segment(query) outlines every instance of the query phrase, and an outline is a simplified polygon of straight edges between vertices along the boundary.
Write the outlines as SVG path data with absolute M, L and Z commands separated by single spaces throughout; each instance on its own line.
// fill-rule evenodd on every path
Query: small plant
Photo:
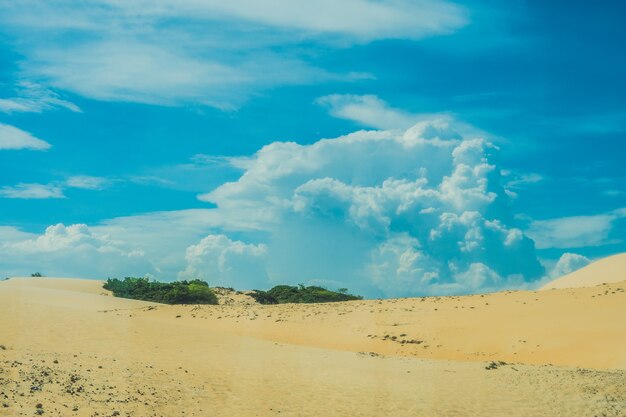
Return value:
M 39 272 L 34 272 L 36 273 L 32 273 L 31 276 L 32 277 L 43 277 L 43 275 Z

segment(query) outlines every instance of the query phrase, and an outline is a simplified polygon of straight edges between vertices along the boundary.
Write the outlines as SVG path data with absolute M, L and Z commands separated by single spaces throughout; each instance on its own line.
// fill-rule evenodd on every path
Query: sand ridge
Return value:
M 454 296 L 361 301 L 320 304 L 199 306 L 156 306 L 132 311 L 132 316 L 137 320 L 154 319 L 202 329 L 299 345 L 357 352 L 364 351 L 387 355 L 440 359 L 474 361 L 502 360 L 519 363 L 626 369 L 626 321 L 617 319 L 624 316 L 626 301 L 626 282 L 595 287 L 552 292 L 514 291 L 458 297 Z M 126 311 L 108 310 L 107 314 L 126 315 Z
M 550 282 L 542 287 L 541 290 L 588 287 L 592 287 L 606 283 L 613 283 L 626 281 L 626 253 L 623 253 L 603 258 L 597 261 L 593 262 L 585 267 Z
M 626 375 L 623 356 L 626 330 L 616 317 L 624 317 L 626 283 L 570 290 L 508 292 L 472 296 L 363 301 L 316 305 L 276 305 L 168 306 L 104 296 L 93 282 L 63 282 L 62 290 L 43 278 L 0 281 L 0 416 L 34 415 L 39 410 L 50 416 L 320 416 L 496 416 L 595 415 L 622 416 L 626 407 Z

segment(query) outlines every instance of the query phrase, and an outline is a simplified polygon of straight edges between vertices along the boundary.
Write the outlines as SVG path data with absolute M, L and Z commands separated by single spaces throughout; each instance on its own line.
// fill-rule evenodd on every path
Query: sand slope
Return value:
M 591 288 L 542 292 L 508 292 L 479 296 L 365 301 L 317 305 L 248 306 L 244 305 L 202 306 L 167 306 L 109 297 L 93 281 L 36 279 L 0 281 L 0 416 L 35 415 L 39 403 L 44 415 L 59 416 L 214 416 L 532 416 L 560 415 L 583 416 L 623 416 L 626 409 L 626 330 L 624 322 L 626 282 Z
M 603 283 L 614 283 L 626 280 L 626 253 L 622 253 L 604 258 L 592 263 L 581 269 L 552 281 L 541 288 L 541 290 L 569 288 L 591 287 L 599 285 Z

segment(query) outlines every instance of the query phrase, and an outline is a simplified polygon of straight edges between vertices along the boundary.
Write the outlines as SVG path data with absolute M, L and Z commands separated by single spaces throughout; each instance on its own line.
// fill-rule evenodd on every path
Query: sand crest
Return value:
M 541 290 L 569 288 L 591 287 L 606 283 L 616 283 L 626 280 L 626 252 L 601 259 L 592 263 L 581 269 L 552 281 L 541 288 Z

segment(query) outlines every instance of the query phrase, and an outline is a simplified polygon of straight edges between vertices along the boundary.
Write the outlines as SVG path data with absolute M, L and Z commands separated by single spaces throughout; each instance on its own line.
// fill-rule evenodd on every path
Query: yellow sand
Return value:
M 584 288 L 534 292 L 506 292 L 473 296 L 360 301 L 334 304 L 265 306 L 239 304 L 216 306 L 168 306 L 111 297 L 94 281 L 41 278 L 25 278 L 0 282 L 0 416 L 32 416 L 39 410 L 46 416 L 251 416 L 624 416 L 626 409 L 626 282 Z
M 543 290 L 565 288 L 571 288 L 590 287 L 599 285 L 603 283 L 614 283 L 626 280 L 626 252 L 601 259 L 588 265 L 581 269 L 552 281 L 541 288 Z

